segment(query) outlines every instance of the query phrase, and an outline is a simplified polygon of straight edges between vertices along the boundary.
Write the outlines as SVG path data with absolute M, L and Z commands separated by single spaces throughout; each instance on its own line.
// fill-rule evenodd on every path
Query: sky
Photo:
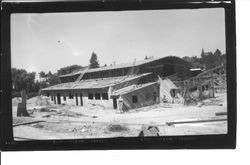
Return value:
M 163 57 L 171 55 L 180 57 L 189 56 L 200 56 L 203 47 L 205 51 L 210 51 L 214 52 L 218 47 L 225 54 L 225 17 L 223 8 L 210 9 L 189 9 L 167 10 L 129 11 L 101 12 L 84 12 L 62 13 L 20 13 L 11 15 L 11 65 L 16 68 L 25 69 L 30 72 L 51 71 L 54 73 L 61 68 L 75 64 L 85 66 L 89 64 L 89 60 L 92 52 L 96 52 L 101 67 L 105 64 L 109 65 L 115 62 L 117 64 L 132 62 L 135 60 L 143 60 L 145 56 Z

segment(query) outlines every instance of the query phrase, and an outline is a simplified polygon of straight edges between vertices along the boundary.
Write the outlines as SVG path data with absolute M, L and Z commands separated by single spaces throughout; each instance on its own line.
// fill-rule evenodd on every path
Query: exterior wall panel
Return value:
M 139 108 L 145 106 L 147 106 L 160 103 L 159 94 L 160 94 L 159 89 L 160 89 L 160 85 L 157 83 L 147 86 L 141 89 L 136 90 L 126 94 L 124 94 L 121 96 L 123 103 L 122 110 L 125 111 L 129 110 L 130 109 Z M 133 103 L 132 97 L 134 96 L 137 96 L 137 103 Z

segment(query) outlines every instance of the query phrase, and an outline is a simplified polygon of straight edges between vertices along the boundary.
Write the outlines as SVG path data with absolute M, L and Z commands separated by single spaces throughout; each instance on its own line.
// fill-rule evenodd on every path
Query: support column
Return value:
M 214 84 L 213 71 L 211 74 L 212 79 L 211 84 L 212 92 L 211 96 L 214 98 L 215 97 L 215 93 Z
M 54 100 L 54 104 L 56 104 L 56 96 L 53 96 Z
M 76 100 L 76 105 L 78 105 L 78 97 L 76 92 L 75 96 Z
M 82 93 L 80 95 L 81 106 L 83 106 L 83 102 Z
M 197 85 L 199 96 L 199 100 L 202 100 L 203 97 L 202 92 L 202 83 L 200 79 L 198 79 L 198 87 Z

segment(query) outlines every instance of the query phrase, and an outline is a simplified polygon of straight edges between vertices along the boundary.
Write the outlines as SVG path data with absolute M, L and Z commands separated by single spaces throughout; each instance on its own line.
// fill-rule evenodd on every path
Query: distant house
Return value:
M 89 104 L 101 105 L 106 108 L 121 109 L 119 110 L 125 111 L 132 109 L 159 103 L 160 101 L 160 86 L 161 84 L 158 80 L 158 76 L 162 77 L 166 77 L 175 73 L 181 73 L 177 75 L 182 75 L 181 79 L 185 79 L 191 76 L 190 75 L 189 64 L 180 58 L 171 56 L 155 59 L 149 59 L 141 61 L 135 61 L 132 63 L 108 66 L 90 69 L 87 68 L 70 74 L 60 76 L 61 84 L 55 85 L 41 90 L 41 93 L 50 97 L 55 104 L 70 104 L 82 106 Z

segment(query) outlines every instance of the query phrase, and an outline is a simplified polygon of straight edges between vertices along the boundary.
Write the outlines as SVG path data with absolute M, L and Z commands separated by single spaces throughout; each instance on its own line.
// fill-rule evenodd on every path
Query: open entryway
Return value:
M 113 98 L 113 108 L 116 109 L 117 109 L 117 98 Z
M 60 95 L 61 94 L 57 93 L 57 104 L 61 104 L 61 100 Z

